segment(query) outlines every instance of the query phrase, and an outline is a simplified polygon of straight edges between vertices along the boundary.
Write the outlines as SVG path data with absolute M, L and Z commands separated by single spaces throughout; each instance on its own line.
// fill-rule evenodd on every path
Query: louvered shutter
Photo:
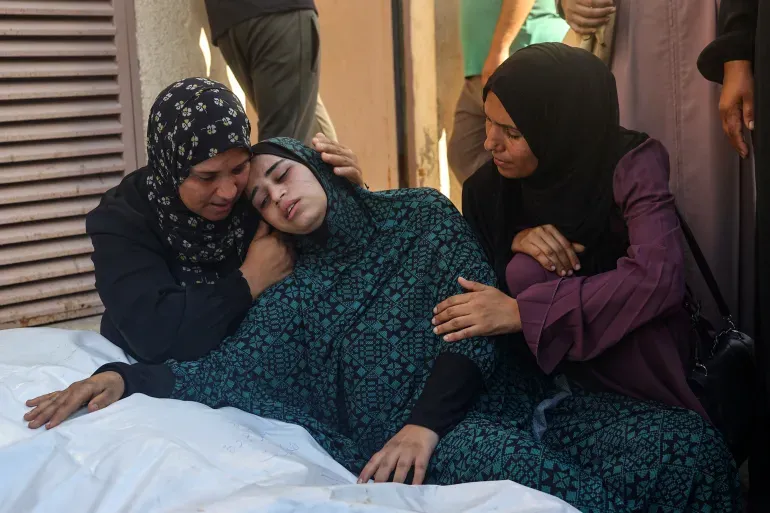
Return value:
M 84 215 L 97 205 L 101 194 L 118 183 L 125 172 L 136 169 L 136 152 L 125 2 L 130 0 L 36 1 L 0 0 L 0 329 L 36 325 L 102 313 L 103 309 L 94 288 L 93 265 L 88 254 L 93 250 L 85 231 Z

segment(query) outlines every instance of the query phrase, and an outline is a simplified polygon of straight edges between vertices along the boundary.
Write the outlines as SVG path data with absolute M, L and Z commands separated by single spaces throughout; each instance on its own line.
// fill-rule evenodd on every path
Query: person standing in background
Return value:
M 313 135 L 320 132 L 333 141 L 337 141 L 335 130 L 319 94 L 320 37 L 317 13 L 314 0 L 205 0 L 213 44 L 219 47 L 224 57 L 258 114 L 258 132 L 260 140 L 280 136 L 295 138 L 309 144 Z
M 487 79 L 515 50 L 537 43 L 562 41 L 569 27 L 559 16 L 553 0 L 460 0 L 460 31 L 463 54 L 465 82 L 456 106 L 452 135 L 448 147 L 448 158 L 450 166 L 460 181 L 464 181 L 490 159 L 490 154 L 483 148 L 485 137 L 485 115 L 483 110 L 482 91 Z
M 735 149 L 741 157 L 749 157 L 749 147 L 744 136 L 744 126 L 753 136 L 756 188 L 757 234 L 757 260 L 762 264 L 757 267 L 757 296 L 756 357 L 759 374 L 760 389 L 757 412 L 754 424 L 755 429 L 749 463 L 750 488 L 749 497 L 749 512 L 754 513 L 770 511 L 770 491 L 767 486 L 770 481 L 770 346 L 770 318 L 766 313 L 770 308 L 770 269 L 765 265 L 770 259 L 770 96 L 767 91 L 770 84 L 770 7 L 761 0 L 722 0 L 719 13 L 719 33 L 717 38 L 702 51 L 697 66 L 706 79 L 723 84 L 719 105 L 723 129 Z
M 729 305 L 742 329 L 752 333 L 754 282 L 754 223 L 753 186 L 748 166 L 742 173 L 740 159 L 731 149 L 722 132 L 722 124 L 718 110 L 708 107 L 718 104 L 719 86 L 702 78 L 697 70 L 697 60 L 702 49 L 714 39 L 717 33 L 717 0 L 558 0 L 561 11 L 573 30 L 581 34 L 590 34 L 606 22 L 610 13 L 615 12 L 614 40 L 610 68 L 617 82 L 621 124 L 645 132 L 662 142 L 669 152 L 671 166 L 670 185 L 680 211 L 691 227 Z M 687 277 L 710 317 L 718 318 L 712 299 L 692 259 L 689 259 Z

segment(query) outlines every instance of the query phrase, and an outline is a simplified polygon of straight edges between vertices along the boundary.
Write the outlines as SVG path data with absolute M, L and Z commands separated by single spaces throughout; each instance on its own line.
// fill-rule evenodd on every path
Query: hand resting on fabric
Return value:
M 117 372 L 107 371 L 74 383 L 63 391 L 57 391 L 28 400 L 25 405 L 34 408 L 24 415 L 24 420 L 29 422 L 28 427 L 35 430 L 45 424 L 46 430 L 56 427 L 82 407 L 87 405 L 88 411 L 93 412 L 103 408 L 119 400 L 123 396 L 125 385 L 122 377 Z
M 577 254 L 584 252 L 586 248 L 581 244 L 569 242 L 554 226 L 550 224 L 522 230 L 514 237 L 511 248 L 513 252 L 527 254 L 536 260 L 548 271 L 554 272 L 563 277 L 572 275 L 581 268 Z
M 373 455 L 362 471 L 358 479 L 359 484 L 366 483 L 371 479 L 378 483 L 389 482 L 393 473 L 392 482 L 401 483 L 405 482 L 410 471 L 414 467 L 414 476 L 411 484 L 418 485 L 423 483 L 430 458 L 439 440 L 438 434 L 427 428 L 415 425 L 406 425 L 386 443 L 382 449 Z
M 492 336 L 521 331 L 521 321 L 517 301 L 496 288 L 475 282 L 470 281 L 461 277 L 457 280 L 466 293 L 453 296 L 442 302 L 434 309 L 432 322 L 435 334 L 444 336 L 444 342 L 456 342 L 467 338 L 483 336 Z

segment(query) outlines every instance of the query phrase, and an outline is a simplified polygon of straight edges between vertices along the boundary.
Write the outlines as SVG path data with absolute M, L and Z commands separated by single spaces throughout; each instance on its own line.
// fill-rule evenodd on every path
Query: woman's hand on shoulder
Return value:
M 91 376 L 84 380 L 76 382 L 63 391 L 57 391 L 28 400 L 25 405 L 34 408 L 24 415 L 24 420 L 28 422 L 28 427 L 35 430 L 45 424 L 47 430 L 57 426 L 82 407 L 87 405 L 88 411 L 93 412 L 103 408 L 119 400 L 123 395 L 125 388 L 124 380 L 118 372 L 108 371 Z
M 334 167 L 334 173 L 338 176 L 342 177 L 359 186 L 364 187 L 365 185 L 362 172 L 356 155 L 347 147 L 337 142 L 331 140 L 321 133 L 317 133 L 312 141 L 314 149 L 320 153 L 324 161 Z
M 455 342 L 468 338 L 482 336 L 491 336 L 519 332 L 521 328 L 521 321 L 517 301 L 496 288 L 479 283 L 470 281 L 461 277 L 457 280 L 467 292 L 463 294 L 453 296 L 442 302 L 434 309 L 434 316 L 432 320 L 435 335 L 444 336 L 445 342 Z
M 581 268 L 577 254 L 584 252 L 586 248 L 580 244 L 570 242 L 552 225 L 545 225 L 523 230 L 514 237 L 511 248 L 513 252 L 527 254 L 536 260 L 548 271 L 554 272 L 563 277 L 572 275 Z
M 414 476 L 411 484 L 419 485 L 424 482 L 428 464 L 431 456 L 439 440 L 438 434 L 431 430 L 421 426 L 409 424 L 405 426 L 394 436 L 388 441 L 382 449 L 373 455 L 362 471 L 358 479 L 358 483 L 366 483 L 371 479 L 378 483 L 391 481 L 389 476 L 393 475 L 392 482 L 404 483 L 410 470 L 414 467 Z

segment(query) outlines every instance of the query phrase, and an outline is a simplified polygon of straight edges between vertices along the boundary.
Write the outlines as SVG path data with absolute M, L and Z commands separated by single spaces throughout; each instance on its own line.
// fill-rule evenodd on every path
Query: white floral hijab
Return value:
M 250 125 L 243 107 L 237 97 L 223 84 L 204 78 L 188 78 L 172 84 L 159 94 L 152 107 L 147 127 L 147 148 L 149 172 L 146 182 L 146 195 L 156 214 L 159 228 L 181 264 L 183 285 L 195 283 L 214 283 L 219 277 L 215 264 L 221 262 L 235 252 L 242 256 L 245 246 L 243 225 L 248 209 L 244 202 L 238 201 L 230 215 L 222 221 L 212 222 L 188 210 L 179 197 L 179 186 L 189 175 L 191 167 L 229 149 L 239 147 L 250 149 Z

